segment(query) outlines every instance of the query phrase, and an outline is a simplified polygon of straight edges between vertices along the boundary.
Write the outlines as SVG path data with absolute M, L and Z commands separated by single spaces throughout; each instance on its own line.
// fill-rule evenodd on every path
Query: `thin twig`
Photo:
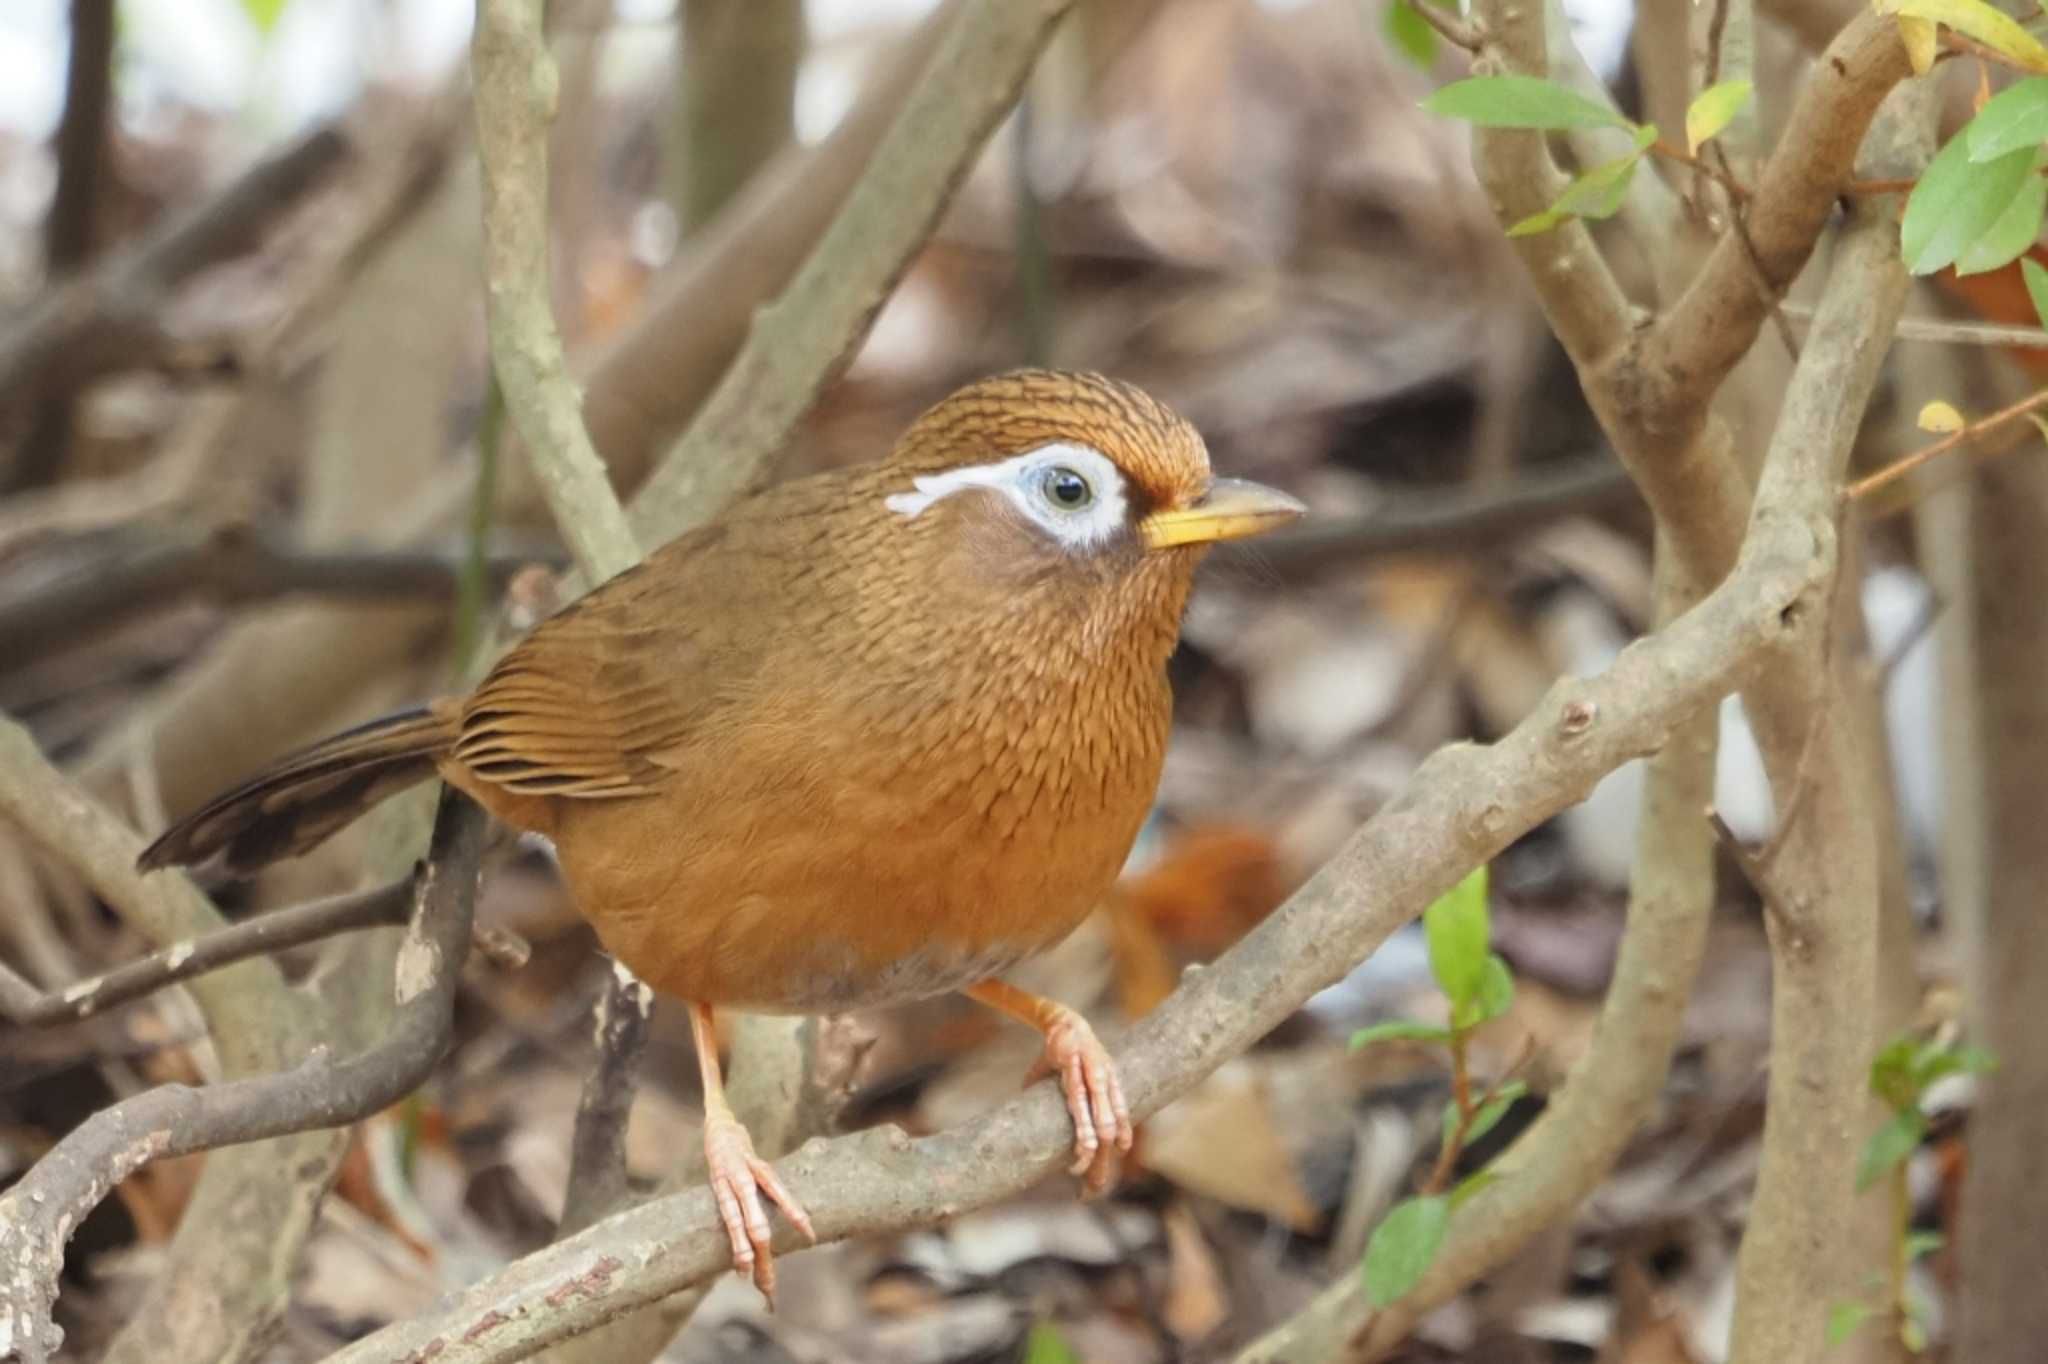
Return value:
M 139 243 L 113 255 L 82 276 L 44 291 L 15 324 L 0 331 L 0 409 L 13 409 L 30 395 L 69 391 L 101 374 L 168 359 L 185 366 L 194 359 L 163 331 L 157 318 L 167 295 L 199 271 L 248 249 L 287 211 L 328 178 L 351 153 L 350 143 L 335 127 L 322 127 L 256 165 L 210 199 L 176 216 Z
M 1841 496 L 1848 501 L 1860 500 L 1900 479 L 1932 460 L 2004 425 L 2048 406 L 2048 389 L 2043 389 L 1960 429 L 1848 485 Z
M 1478 53 L 1485 42 L 1485 35 L 1477 20 L 1467 20 L 1431 0 L 1415 0 L 1411 7 L 1415 13 L 1447 42 L 1468 52 Z
M 19 669 L 179 600 L 201 599 L 228 606 L 298 596 L 347 601 L 414 600 L 456 596 L 466 568 L 464 556 L 421 550 L 319 550 L 303 548 L 268 527 L 139 524 L 88 538 L 81 553 L 66 544 L 32 550 L 29 558 L 76 559 L 77 563 L 0 599 L 0 637 L 9 641 L 0 669 Z M 528 563 L 559 560 L 559 550 L 536 544 L 531 552 L 495 553 L 480 564 L 484 584 L 497 588 Z
M 624 1136 L 637 1083 L 637 1069 L 646 1046 L 655 999 L 653 991 L 621 963 L 612 964 L 594 1010 L 596 1059 L 582 1086 L 573 1134 L 570 1169 L 557 1238 L 575 1234 L 617 1209 L 629 1190 Z
M 220 931 L 169 946 L 120 967 L 61 988 L 39 993 L 18 977 L 0 982 L 0 1017 L 18 1026 L 37 1026 L 82 1019 L 194 977 L 253 957 L 269 955 L 348 932 L 406 922 L 412 899 L 411 881 L 400 881 L 365 891 L 347 894 L 269 912 Z
M 2013 326 L 1990 323 L 1953 321 L 1927 317 L 1905 317 L 1900 320 L 1894 332 L 1895 339 L 1943 344 L 2010 347 L 2024 349 L 2048 349 L 2048 330 L 2038 327 Z M 1810 306 L 1788 303 L 1784 305 L 1785 314 L 1800 325 L 1810 323 L 1814 314 Z
M 1772 283 L 1765 271 L 1761 256 L 1751 235 L 1742 205 L 1731 209 L 1730 218 L 1731 227 L 1743 244 L 1756 286 L 1767 302 L 1771 318 L 1788 357 L 1796 364 L 1801 352 L 1783 310 L 1783 290 Z M 1711 148 L 1723 176 L 1733 179 L 1725 149 L 1717 141 Z

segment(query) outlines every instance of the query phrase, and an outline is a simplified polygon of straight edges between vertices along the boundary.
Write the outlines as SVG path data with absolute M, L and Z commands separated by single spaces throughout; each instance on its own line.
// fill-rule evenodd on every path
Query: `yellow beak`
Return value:
M 1290 495 L 1252 481 L 1218 477 L 1200 499 L 1186 507 L 1155 512 L 1139 522 L 1139 530 L 1149 551 L 1184 545 L 1212 543 L 1257 535 L 1294 521 L 1307 511 L 1305 504 Z

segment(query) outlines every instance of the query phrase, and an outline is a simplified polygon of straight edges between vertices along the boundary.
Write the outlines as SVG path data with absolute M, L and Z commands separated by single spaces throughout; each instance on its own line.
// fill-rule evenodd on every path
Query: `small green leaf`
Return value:
M 1985 1073 L 1996 1069 L 1996 1059 L 1984 1049 L 1931 1038 L 1919 1044 L 1913 1051 L 1906 1068 L 1907 1081 L 1915 1101 L 1935 1082 L 1950 1075 L 1966 1073 Z
M 1440 1194 L 1407 1199 L 1395 1205 L 1375 1229 L 1365 1251 L 1362 1268 L 1367 1297 L 1376 1308 L 1385 1308 L 1407 1294 L 1425 1273 L 1437 1255 L 1449 1223 L 1450 1202 Z
M 1874 1309 L 1866 1303 L 1851 1301 L 1842 1301 L 1833 1305 L 1829 1312 L 1826 1329 L 1826 1342 L 1829 1347 L 1835 1347 L 1847 1342 L 1874 1314 Z
M 1433 68 L 1440 48 L 1439 36 L 1408 0 L 1390 0 L 1383 12 L 1383 31 L 1391 47 L 1416 66 L 1426 71 Z
M 2048 327 L 2048 270 L 2030 257 L 2023 257 L 2021 261 L 2022 274 L 2039 323 L 2044 327 Z
M 1527 76 L 1503 75 L 1467 78 L 1442 87 L 1421 103 L 1424 110 L 1489 127 L 1553 130 L 1590 127 L 1633 127 L 1631 123 L 1613 110 L 1553 81 Z
M 242 0 L 242 7 L 261 37 L 268 37 L 275 27 L 289 0 Z
M 1995 1072 L 1999 1067 L 1998 1057 L 1988 1049 L 1965 1044 L 1953 1048 L 1951 1053 L 1958 1071 L 1973 1074 L 1986 1074 Z M 2028 263 L 2033 264 L 2030 258 Z
M 1913 1035 L 1907 1033 L 1893 1038 L 1882 1047 L 1871 1064 L 1869 1085 L 1872 1092 L 1894 1110 L 1902 1109 L 1918 1101 L 1918 1091 L 1912 1076 L 1913 1061 L 1917 1048 Z
M 1961 132 L 1968 140 L 1970 160 L 1980 163 L 1990 161 L 2020 148 L 2035 146 L 2048 138 L 2048 78 L 2034 77 L 2018 81 L 1990 99 Z
M 1463 1142 L 1468 1146 L 1478 1141 L 1495 1127 L 1515 1102 L 1527 1093 L 1527 1084 L 1518 1080 L 1501 1085 L 1495 1093 L 1475 1110 L 1471 1123 L 1464 1135 Z M 1443 1121 L 1444 1139 L 1447 1143 L 1459 1119 L 1457 1106 L 1454 1102 L 1446 1106 Z
M 1982 0 L 1879 0 L 1879 12 L 1917 17 L 1945 25 L 1998 51 L 2028 70 L 2048 73 L 2048 50 L 2013 19 Z
M 1475 1172 L 1455 1186 L 1449 1195 L 1449 1203 L 1453 1212 L 1460 1208 L 1472 1197 L 1503 1178 L 1497 1170 L 1487 1168 Z
M 1925 1134 L 1927 1118 L 1918 1108 L 1909 1108 L 1896 1114 L 1874 1133 L 1865 1146 L 1856 1176 L 1855 1187 L 1860 1193 L 1904 1162 L 1918 1147 Z
M 1487 868 L 1482 864 L 1429 907 L 1423 917 L 1431 969 L 1439 985 L 1456 1010 L 1459 1005 L 1477 997 L 1485 969 L 1490 931 L 1487 901 Z
M 2048 182 L 2038 173 L 2040 153 L 2036 152 L 2035 172 L 2027 174 L 2006 209 L 1979 238 L 1959 255 L 1956 264 L 1957 275 L 1981 273 L 2003 267 L 2021 256 L 2037 240 L 2048 203 Z
M 1349 1039 L 1349 1048 L 1354 1051 L 1377 1043 L 1393 1041 L 1411 1041 L 1444 1044 L 1453 1038 L 1449 1029 L 1412 1020 L 1398 1019 L 1378 1023 L 1354 1032 Z
M 1900 1323 L 1899 1333 L 1900 1341 L 1910 1353 L 1919 1354 L 1927 1350 L 1928 1338 L 1925 1323 L 1910 1311 Z
M 1485 1021 L 1489 1021 L 1505 1014 L 1512 1005 L 1515 991 L 1513 978 L 1506 962 L 1499 954 L 1490 952 L 1481 978 L 1479 997 Z
M 1720 82 L 1701 92 L 1686 110 L 1685 122 L 1689 153 L 1697 154 L 1700 146 L 1725 130 L 1748 101 L 1753 89 L 1752 83 L 1744 80 Z
M 1909 196 L 1901 227 L 1901 244 L 1907 266 L 1915 274 L 1930 274 L 1951 264 L 1994 226 L 2019 194 L 2035 163 L 2036 151 L 2025 147 L 1983 164 L 1970 162 L 1966 139 L 1953 137 L 1934 157 Z
M 1911 1262 L 1938 1251 L 1945 1242 L 1945 1238 L 1938 1232 L 1919 1231 L 1909 1234 L 1905 1240 L 1904 1249 L 1906 1259 Z
M 1513 237 L 1548 231 L 1571 219 L 1606 219 L 1619 210 L 1642 153 L 1638 150 L 1615 160 L 1595 166 L 1572 181 L 1549 208 L 1507 228 L 1506 236 Z
M 1032 1326 L 1027 1338 L 1022 1364 L 1079 1364 L 1078 1358 L 1059 1330 L 1051 1322 L 1038 1322 Z

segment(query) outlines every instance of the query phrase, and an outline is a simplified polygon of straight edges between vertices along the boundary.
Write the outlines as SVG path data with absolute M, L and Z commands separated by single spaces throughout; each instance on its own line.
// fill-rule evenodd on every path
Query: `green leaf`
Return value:
M 2048 327 L 2048 270 L 2030 257 L 2023 257 L 2021 261 L 2022 274 L 2039 323 L 2044 327 Z
M 1926 1117 L 1918 1108 L 1908 1108 L 1896 1114 L 1874 1133 L 1866 1144 L 1857 1171 L 1855 1185 L 1858 1192 L 1863 1191 L 1904 1162 L 1918 1147 L 1926 1131 Z
M 1945 25 L 1996 50 L 2028 70 L 2048 72 L 2048 50 L 2013 19 L 1982 0 L 1880 0 L 1879 12 L 1918 17 Z
M 1449 1029 L 1412 1020 L 1398 1019 L 1378 1023 L 1354 1032 L 1349 1039 L 1349 1048 L 1354 1051 L 1377 1043 L 1393 1041 L 1411 1041 L 1444 1044 L 1453 1038 Z
M 1999 1067 L 1999 1061 L 1996 1055 L 1988 1049 L 1966 1044 L 1954 1047 L 1951 1054 L 1955 1062 L 1955 1069 L 1963 1073 L 1984 1074 L 1995 1072 Z M 2042 268 L 2029 259 L 2027 264 L 2034 264 L 2037 271 Z
M 1982 236 L 1961 253 L 1956 262 L 1957 275 L 1968 275 L 2001 268 L 2021 256 L 2037 240 L 2048 203 L 2048 182 L 2039 173 L 2040 154 L 2037 150 L 2032 172 L 2027 175 L 2005 210 Z
M 1752 83 L 1745 80 L 1720 82 L 1701 92 L 1686 110 L 1685 123 L 1689 152 L 1696 155 L 1700 146 L 1725 130 L 1748 101 L 1753 89 Z
M 1392 0 L 1383 10 L 1383 31 L 1391 46 L 1416 66 L 1426 71 L 1433 68 L 1440 48 L 1440 37 L 1408 0 Z
M 1966 138 L 1952 138 L 1933 159 L 1909 196 L 1901 227 L 1901 245 L 1908 268 L 1915 274 L 1930 274 L 1949 265 L 1990 230 L 2011 205 L 2034 167 L 2036 152 L 2024 148 L 1980 165 L 1969 160 Z
M 1469 1145 L 1476 1142 L 1493 1129 L 1514 1103 L 1528 1092 L 1526 1083 L 1518 1080 L 1501 1085 L 1495 1093 L 1475 1110 L 1472 1121 L 1463 1138 L 1464 1144 Z M 1443 1139 L 1448 1142 L 1460 1116 L 1454 1101 L 1446 1106 L 1443 1119 Z
M 1911 1073 L 1918 1044 L 1909 1032 L 1893 1038 L 1882 1047 L 1871 1064 L 1869 1085 L 1872 1092 L 1895 1110 L 1902 1109 L 1918 1101 L 1918 1090 Z
M 1465 1204 L 1470 1198 L 1501 1179 L 1501 1173 L 1491 1168 L 1487 1168 L 1475 1172 L 1455 1186 L 1449 1195 L 1450 1208 L 1454 1212 Z
M 268 37 L 275 27 L 289 0 L 241 0 L 244 11 L 261 36 Z
M 1516 75 L 1467 78 L 1442 87 L 1421 103 L 1424 110 L 1489 127 L 1541 129 L 1551 130 L 1592 127 L 1629 128 L 1635 126 L 1612 109 L 1550 80 Z
M 1875 1309 L 1865 1303 L 1853 1301 L 1841 1301 L 1830 1307 L 1826 1329 L 1826 1342 L 1829 1347 L 1839 1346 L 1853 1336 L 1875 1313 Z
M 1441 1246 L 1450 1218 L 1450 1202 L 1440 1194 L 1407 1199 L 1395 1205 L 1375 1229 L 1364 1254 L 1362 1270 L 1367 1297 L 1376 1308 L 1385 1308 L 1407 1294 L 1426 1272 Z
M 1921 1089 L 1941 1078 L 1958 1073 L 1987 1073 L 1997 1068 L 1996 1058 L 1985 1049 L 1950 1042 L 1928 1041 L 1913 1056 L 1911 1073 Z
M 1023 1356 L 1023 1364 L 1079 1364 L 1078 1358 L 1059 1330 L 1051 1322 L 1038 1322 L 1033 1325 L 1028 1335 Z
M 1512 974 L 1505 960 L 1497 953 L 1489 952 L 1478 993 L 1486 1022 L 1504 1015 L 1513 1003 L 1515 988 Z
M 2048 78 L 2034 77 L 2016 82 L 1990 99 L 1961 132 L 1968 140 L 1970 160 L 1980 163 L 1992 160 L 2021 148 L 2035 146 L 2048 138 Z
M 1424 912 L 1424 926 L 1432 971 L 1441 989 L 1452 1002 L 1454 1013 L 1463 1002 L 1477 998 L 1486 963 L 1490 930 L 1487 901 L 1487 867 L 1481 865 L 1435 902 Z
M 1912 1233 L 1905 1240 L 1904 1249 L 1906 1258 L 1910 1263 L 1941 1249 L 1946 1239 L 1938 1232 L 1921 1231 Z
M 1518 222 L 1507 229 L 1506 235 L 1511 237 L 1535 234 L 1553 229 L 1562 223 L 1574 219 L 1606 219 L 1618 211 L 1642 153 L 1640 149 L 1618 159 L 1593 167 L 1572 181 L 1549 208 Z
M 1909 1311 L 1900 1324 L 1899 1332 L 1900 1342 L 1910 1353 L 1917 1354 L 1923 1353 L 1927 1349 L 1928 1339 L 1925 1323 L 1916 1315 Z

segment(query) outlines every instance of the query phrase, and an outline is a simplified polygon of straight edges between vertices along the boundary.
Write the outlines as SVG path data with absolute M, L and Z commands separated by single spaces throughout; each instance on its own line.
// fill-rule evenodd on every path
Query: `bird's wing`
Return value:
M 688 736 L 719 691 L 714 674 L 732 651 L 704 617 L 725 614 L 697 609 L 722 577 L 716 527 L 680 539 L 551 618 L 504 656 L 464 705 L 453 758 L 479 779 L 515 793 L 585 798 L 633 797 L 657 790 L 673 774 L 658 758 Z

